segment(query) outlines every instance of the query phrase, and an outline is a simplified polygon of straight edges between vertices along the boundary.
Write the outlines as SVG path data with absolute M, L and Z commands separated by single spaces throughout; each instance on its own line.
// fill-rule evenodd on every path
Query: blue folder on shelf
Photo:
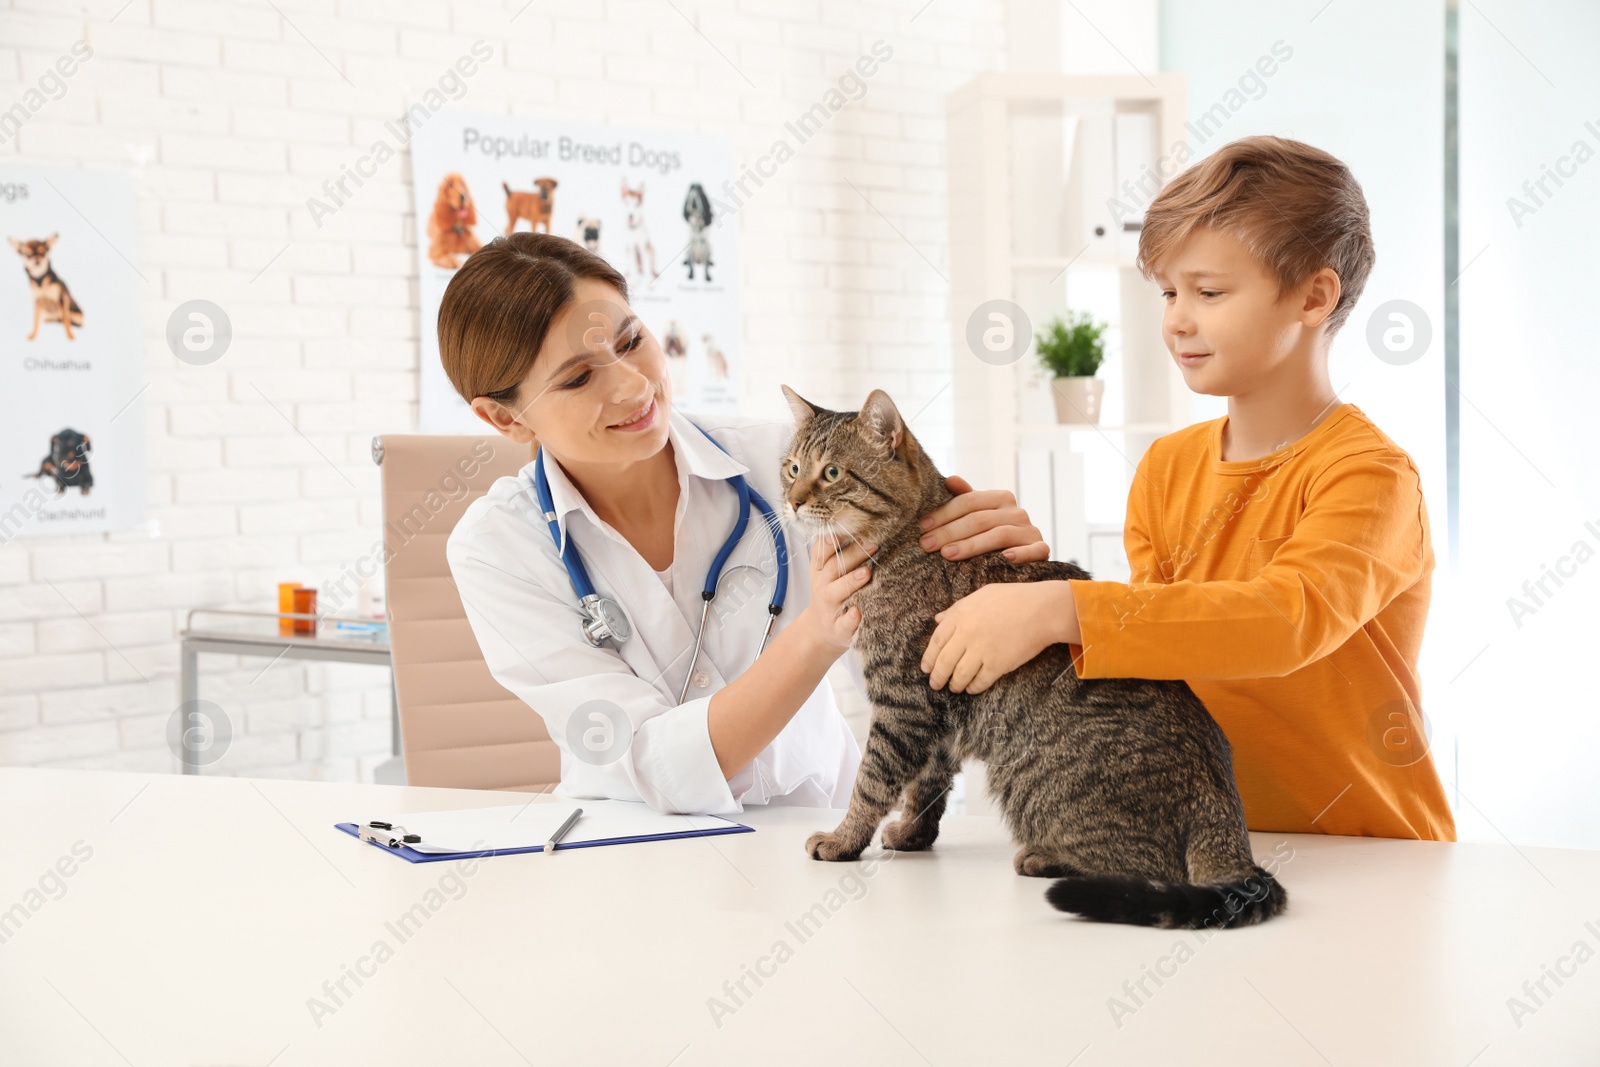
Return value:
M 640 802 L 541 798 L 516 804 L 425 813 L 406 813 L 384 820 L 399 833 L 419 839 L 393 848 L 372 840 L 371 844 L 413 863 L 543 851 L 544 845 L 575 808 L 584 813 L 556 846 L 557 852 L 586 847 L 754 832 L 755 828 L 710 815 L 680 815 L 657 812 Z M 361 823 L 335 823 L 336 828 L 359 839 Z

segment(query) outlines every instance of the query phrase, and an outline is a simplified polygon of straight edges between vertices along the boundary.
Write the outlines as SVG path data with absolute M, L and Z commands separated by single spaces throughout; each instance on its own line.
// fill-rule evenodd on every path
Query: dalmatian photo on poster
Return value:
M 740 387 L 737 227 L 724 214 L 717 194 L 733 177 L 732 148 L 727 139 L 688 133 L 445 111 L 416 132 L 411 143 L 422 319 L 420 425 L 428 433 L 482 433 L 488 430 L 450 386 L 439 362 L 435 324 L 444 289 L 468 256 L 499 235 L 531 230 L 563 236 L 601 255 L 627 278 L 631 305 L 658 339 L 667 355 L 675 402 L 685 411 L 736 411 Z
M 0 330 L 0 544 L 15 537 L 111 531 L 145 522 L 147 484 L 142 396 L 145 382 L 138 299 L 144 282 L 137 267 L 137 221 L 132 178 L 124 172 L 0 163 Z

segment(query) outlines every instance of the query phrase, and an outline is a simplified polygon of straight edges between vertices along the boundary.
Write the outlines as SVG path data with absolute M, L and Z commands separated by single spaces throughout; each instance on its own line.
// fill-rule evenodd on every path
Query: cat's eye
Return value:
M 831 464 L 824 468 L 824 477 L 827 482 L 836 482 L 842 475 L 842 470 L 836 465 Z
M 787 474 L 792 478 L 798 477 L 800 470 L 799 463 L 792 461 L 788 464 Z

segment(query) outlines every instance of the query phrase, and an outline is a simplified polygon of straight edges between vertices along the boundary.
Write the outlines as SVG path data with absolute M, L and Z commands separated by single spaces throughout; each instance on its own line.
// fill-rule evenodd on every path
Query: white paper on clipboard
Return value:
M 643 839 L 672 834 L 705 831 L 740 825 L 713 815 L 682 815 L 657 812 L 641 802 L 561 798 L 492 807 L 421 813 L 405 813 L 387 820 L 422 839 L 406 846 L 420 853 L 441 854 L 525 848 L 544 845 L 575 808 L 584 812 L 560 843 L 565 846 L 594 841 L 622 839 Z

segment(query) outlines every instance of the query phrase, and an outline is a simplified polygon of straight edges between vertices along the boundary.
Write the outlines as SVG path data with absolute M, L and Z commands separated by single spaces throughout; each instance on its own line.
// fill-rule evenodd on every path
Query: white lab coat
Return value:
M 729 781 L 724 779 L 710 742 L 706 717 L 711 696 L 752 664 L 765 629 L 776 573 L 774 545 L 754 507 L 746 532 L 726 564 L 686 703 L 676 701 L 692 654 L 705 577 L 737 518 L 737 495 L 726 479 L 739 473 L 783 516 L 779 468 L 793 425 L 725 415 L 692 417 L 732 453 L 725 454 L 674 408 L 668 423 L 679 483 L 671 593 L 646 560 L 586 503 L 559 463 L 546 456 L 546 473 L 562 534 L 573 539 L 596 591 L 618 603 L 634 631 L 627 641 L 592 647 L 580 631 L 585 617 L 537 501 L 531 461 L 514 477 L 502 477 L 468 508 L 448 539 L 447 558 L 468 619 L 495 680 L 540 714 L 561 753 L 560 796 L 643 801 L 656 811 L 736 815 L 747 804 L 775 803 L 846 808 L 861 754 L 824 678 L 776 738 Z M 600 698 L 623 710 L 632 728 L 631 743 L 620 759 L 602 765 L 574 756 L 568 732 L 589 725 L 572 721 L 579 706 Z M 787 526 L 790 561 L 787 599 L 772 639 L 809 604 L 808 545 Z M 850 672 L 865 693 L 859 660 L 853 650 L 845 654 Z

